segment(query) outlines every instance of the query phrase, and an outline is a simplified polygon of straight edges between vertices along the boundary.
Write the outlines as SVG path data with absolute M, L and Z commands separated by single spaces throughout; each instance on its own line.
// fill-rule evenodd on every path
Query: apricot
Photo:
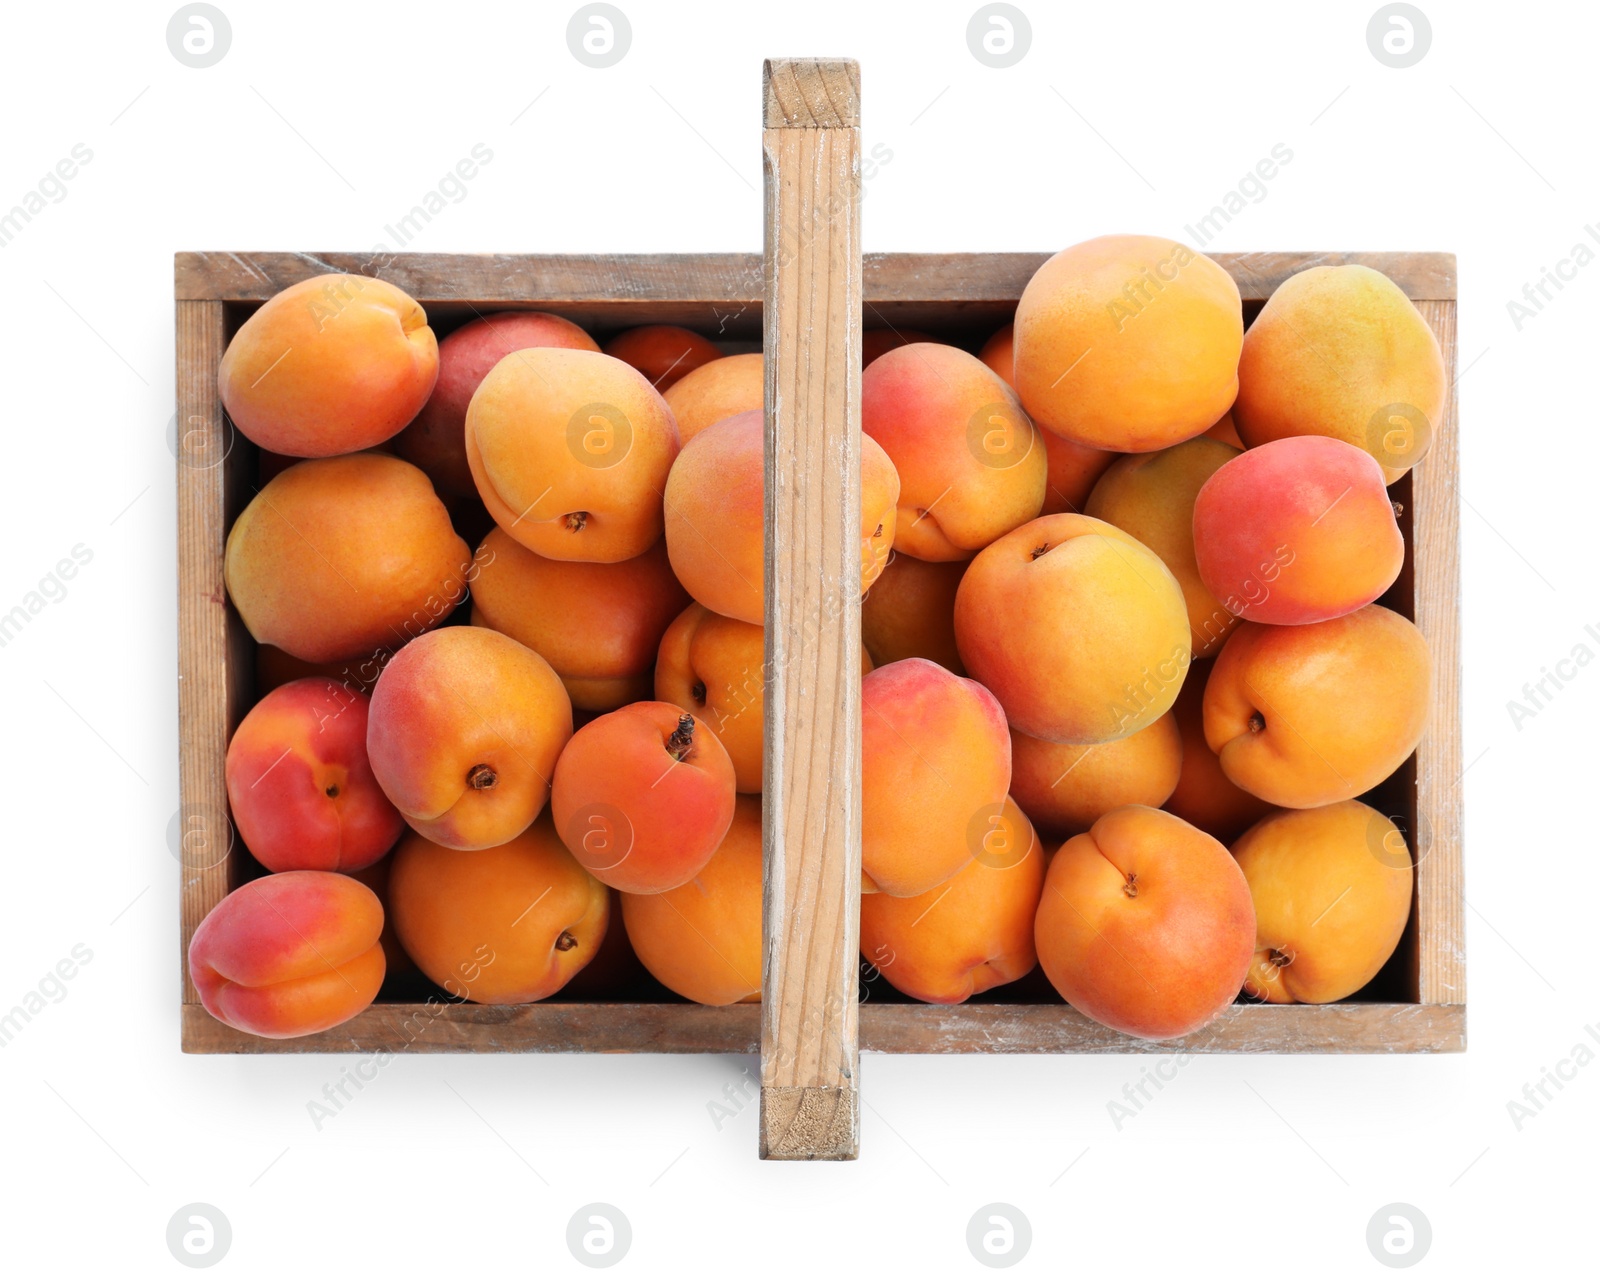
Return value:
M 1105 522 L 1075 514 L 1057 514 L 1023 525 L 989 546 L 970 564 L 957 593 L 955 616 L 956 641 L 967 670 L 998 697 L 1013 728 L 1053 743 L 1102 744 L 1133 734 L 1169 711 L 1191 659 L 1187 612 L 1180 585 L 1157 555 L 1125 532 Z
M 280 687 L 257 702 L 238 725 L 226 752 L 225 777 L 234 824 L 253 857 L 270 871 L 310 870 L 355 871 L 383 857 L 398 838 L 404 823 L 375 780 L 366 753 L 368 697 L 329 678 L 308 678 Z
M 287 456 L 326 457 L 361 450 L 393 437 L 420 411 L 432 391 L 439 368 L 439 348 L 422 306 L 399 288 L 375 278 L 328 273 L 293 284 L 264 302 L 242 325 L 223 354 L 218 371 L 219 395 L 232 423 L 256 445 Z
M 933 342 L 935 338 L 927 333 L 913 329 L 898 330 L 890 328 L 875 328 L 864 331 L 862 337 L 862 364 L 863 369 L 885 353 L 910 343 Z
M 472 588 L 472 623 L 504 633 L 543 656 L 559 676 L 575 708 L 605 712 L 651 695 L 655 656 L 664 631 L 690 600 L 671 570 L 662 541 L 638 556 L 614 564 L 547 559 L 526 549 L 498 527 L 489 533 L 474 558 L 479 571 Z
M 1404 839 L 1392 820 L 1360 801 L 1347 800 L 1313 809 L 1277 812 L 1264 818 L 1243 835 L 1232 851 L 1249 885 L 1257 919 L 1256 951 L 1245 989 L 1252 997 L 1272 1003 L 1332 1003 L 1359 991 L 1380 971 L 1397 947 L 1409 920 L 1414 871 L 1408 857 L 1401 869 L 1391 863 L 1395 846 L 1404 854 Z
M 607 930 L 610 902 L 607 888 L 581 868 L 560 841 L 548 817 L 542 817 L 508 842 L 473 853 L 457 852 L 415 834 L 405 836 L 394 852 L 389 889 L 390 906 L 399 940 L 424 974 L 451 995 L 484 1004 L 519 1004 L 542 1000 L 557 992 L 595 956 Z
M 615 562 L 642 554 L 662 533 L 661 494 L 680 443 L 670 408 L 643 376 L 623 362 L 597 352 L 546 347 L 520 351 L 497 364 L 483 380 L 468 407 L 465 430 L 468 461 L 479 493 L 492 517 L 513 539 L 542 556 L 565 560 Z
M 1212 593 L 1196 562 L 1195 504 L 1197 496 L 1211 477 L 1241 453 L 1213 439 L 1198 437 L 1163 451 L 1123 457 L 1106 469 L 1089 498 L 1084 512 L 1121 528 L 1156 553 L 1178 581 L 1187 609 L 1192 659 L 1213 657 L 1239 618 L 1217 598 L 1235 593 Z
M 644 967 L 669 990 L 701 1004 L 718 1005 L 760 1002 L 762 986 L 763 855 L 761 802 L 758 796 L 738 796 L 730 825 L 719 846 L 692 879 L 672 890 L 652 894 L 622 893 L 621 909 L 628 936 Z
M 1227 611 L 1259 623 L 1300 624 L 1338 617 L 1378 599 L 1399 576 L 1406 550 L 1380 466 L 1366 451 L 1328 436 L 1299 436 L 1272 441 L 1232 458 L 1207 479 L 1194 500 L 1191 538 L 1198 575 L 1209 595 L 1222 598 Z
M 764 409 L 765 391 L 763 356 L 759 353 L 746 353 L 717 358 L 688 373 L 664 392 L 678 425 L 681 440 L 684 444 L 711 425 L 731 416 Z
M 991 335 L 979 351 L 979 359 L 999 376 L 1008 386 L 1015 390 L 1014 356 L 1014 323 L 1008 323 Z
M 228 893 L 195 929 L 188 951 L 189 971 L 203 1006 L 213 1017 L 238 1030 L 266 1038 L 293 1038 L 324 1031 L 354 1018 L 374 1000 L 384 979 L 385 961 L 379 938 L 384 922 L 383 907 L 370 889 L 347 876 L 330 872 L 297 870 L 260 877 Z
M 1289 808 L 1310 808 L 1358 796 L 1392 774 L 1415 748 L 1426 724 L 1432 696 L 1432 657 L 1424 639 L 1407 619 L 1378 605 L 1369 605 L 1342 617 L 1296 627 L 1243 623 L 1224 646 L 1207 686 L 1203 706 L 1205 738 L 1229 780 L 1264 800 Z
M 490 370 L 504 358 L 518 350 L 537 347 L 554 347 L 597 351 L 599 347 L 581 327 L 557 315 L 534 311 L 493 313 L 473 320 L 443 338 L 438 347 L 438 378 L 431 395 L 414 420 L 394 439 L 397 453 L 426 472 L 441 495 L 477 497 L 477 493 L 465 448 L 465 419 L 471 397 Z
M 913 657 L 879 668 L 862 678 L 862 865 L 864 889 L 910 898 L 945 882 L 978 853 L 1007 796 L 1011 773 L 1011 746 L 1004 715 L 994 696 L 979 683 L 957 676 L 931 661 Z
M 275 645 L 291 656 L 314 663 L 341 661 L 397 646 L 441 622 L 466 594 L 465 578 L 471 555 L 424 474 L 412 465 L 384 454 L 369 453 L 302 462 L 273 478 L 245 507 L 228 534 L 225 555 L 226 590 L 254 640 Z
M 719 421 L 691 439 L 668 475 L 665 497 L 667 549 L 674 572 L 695 601 L 720 614 L 758 625 L 764 622 L 764 426 L 761 412 L 751 411 Z M 895 537 L 894 505 L 900 488 L 896 469 L 882 449 L 868 437 L 863 437 L 860 458 L 861 483 L 860 514 L 862 589 L 870 588 L 886 561 Z
M 1206 431 L 1234 403 L 1243 327 L 1241 297 L 1231 275 L 1209 258 L 1180 243 L 1153 236 L 1115 235 L 1088 240 L 1058 253 L 1041 266 L 1025 287 L 1015 314 L 1015 378 L 1022 405 L 1039 426 L 1084 445 L 1123 452 L 1158 451 Z
M 1285 280 L 1270 297 L 1245 336 L 1239 363 L 1239 392 L 1232 413 L 1240 436 L 1250 448 L 1290 436 L 1313 434 L 1337 438 L 1372 453 L 1390 484 L 1424 456 L 1443 421 L 1449 387 L 1438 339 L 1404 292 L 1383 274 L 1363 265 L 1312 267 Z
M 1162 808 L 1230 846 L 1243 831 L 1276 808 L 1234 784 L 1224 773 L 1220 761 L 1206 743 L 1203 721 L 1203 697 L 1214 662 L 1209 660 L 1191 667 L 1170 715 L 1177 725 L 1182 745 L 1182 757 L 1176 785 Z
M 1039 961 L 1051 984 L 1073 1007 L 1099 1023 L 1140 1038 L 1163 1039 L 1184 1036 L 1204 1026 L 1235 999 L 1255 958 L 1256 925 L 1250 890 L 1243 874 L 1223 844 L 1170 814 L 1140 806 L 1128 806 L 1103 815 L 1090 830 L 1067 841 L 1051 860 L 1034 928 Z
M 703 366 L 724 356 L 717 346 L 703 336 L 682 327 L 667 325 L 646 325 L 625 330 L 612 337 L 603 348 L 604 352 L 627 363 L 645 376 L 658 391 L 664 393 L 685 376 Z
M 734 769 L 738 792 L 759 793 L 763 786 L 765 634 L 761 626 L 731 619 L 693 602 L 668 628 L 661 641 L 655 672 L 655 697 L 697 716 L 722 741 Z M 872 671 L 873 663 L 863 648 L 862 674 Z
M 1036 965 L 1033 928 L 1045 873 L 1045 856 L 1037 835 L 1015 803 L 1007 799 L 1002 817 L 1006 837 L 1016 850 L 973 859 L 942 884 L 916 897 L 897 897 L 884 893 L 866 894 L 860 901 L 861 954 L 899 991 L 927 1003 L 954 1004 L 1027 975 Z
M 1085 831 L 1107 812 L 1128 804 L 1161 807 L 1176 786 L 1183 754 L 1178 726 L 1169 712 L 1131 735 L 1106 743 L 1086 745 L 1055 744 L 1011 730 L 1012 766 L 1011 794 L 1041 834 L 1053 847 L 1067 837 Z
M 557 758 L 572 735 L 571 703 L 557 675 L 540 655 L 501 633 L 480 627 L 458 626 L 423 635 L 395 654 L 372 693 L 367 742 L 372 770 L 382 788 L 412 828 L 437 843 L 455 849 L 485 849 L 517 837 L 544 808 Z
M 723 840 L 733 815 L 736 794 L 734 768 L 717 735 L 691 714 L 668 702 L 636 702 L 600 717 L 578 730 L 557 761 L 551 795 L 553 820 L 564 843 L 582 865 L 609 886 L 623 893 L 662 893 L 692 881 Z
M 916 657 L 928 659 L 959 675 L 966 674 L 955 642 L 954 607 L 956 593 L 967 566 L 966 562 L 926 562 L 906 554 L 894 553 L 861 603 L 861 636 L 874 664 L 880 666 L 902 659 Z
M 893 543 L 904 553 L 930 561 L 964 560 L 1010 530 L 1037 516 L 1044 500 L 1047 461 L 1035 429 L 1006 383 L 973 355 L 947 345 L 919 343 L 885 352 L 861 378 L 862 431 L 881 445 L 899 474 L 900 486 Z

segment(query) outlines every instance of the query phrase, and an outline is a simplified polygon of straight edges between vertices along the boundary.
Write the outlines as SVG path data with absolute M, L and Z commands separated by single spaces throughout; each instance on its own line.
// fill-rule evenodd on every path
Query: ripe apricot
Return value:
M 229 743 L 224 769 L 234 825 L 253 856 L 270 871 L 305 870 L 357 871 L 384 856 L 398 838 L 405 824 L 374 778 L 365 750 L 369 701 L 365 695 L 329 678 L 309 678 L 289 683 L 267 694 L 244 716 Z
M 1240 453 L 1210 438 L 1197 437 L 1162 451 L 1120 458 L 1105 471 L 1090 494 L 1084 512 L 1121 528 L 1156 553 L 1178 581 L 1185 600 L 1193 659 L 1213 657 L 1239 618 L 1225 606 L 1216 594 L 1208 587 L 1196 562 L 1196 498 L 1209 479 Z
M 1405 545 L 1379 464 L 1366 451 L 1331 437 L 1303 436 L 1271 441 L 1228 460 L 1205 481 L 1194 500 L 1191 539 L 1199 581 L 1231 613 L 1259 623 L 1298 624 L 1338 617 L 1378 599 L 1396 579 L 1404 562 Z
M 239 431 L 262 448 L 288 456 L 323 457 L 363 450 L 394 436 L 420 411 L 433 389 L 439 366 L 439 348 L 422 306 L 399 288 L 376 278 L 328 273 L 296 283 L 271 297 L 245 321 L 228 345 L 219 365 L 218 386 L 224 408 Z
M 438 380 L 420 413 L 395 438 L 396 453 L 425 471 L 443 496 L 478 496 L 465 448 L 465 417 L 472 396 L 486 375 L 500 360 L 519 350 L 537 347 L 555 347 L 596 351 L 599 347 L 581 327 L 557 315 L 534 311 L 514 311 L 484 315 L 451 332 L 438 345 Z
M 1230 407 L 1236 394 L 1243 325 L 1240 292 L 1230 275 L 1209 258 L 1180 243 L 1153 236 L 1113 235 L 1090 240 L 1059 252 L 1041 266 L 1023 290 L 1015 315 L 1015 381 L 1023 406 L 1039 426 L 1081 444 L 1107 450 L 1138 452 L 1162 449 L 1204 432 Z
M 542 657 L 506 636 L 486 628 L 459 626 L 431 632 L 408 645 L 392 659 L 373 690 L 368 729 L 368 753 L 375 777 L 412 828 L 436 842 L 455 849 L 481 849 L 506 842 L 521 833 L 544 808 L 557 758 L 572 735 L 571 703 L 558 677 Z
M 1045 872 L 1045 856 L 1037 835 L 1015 803 L 1007 799 L 1002 816 L 1008 850 L 975 857 L 943 883 L 916 897 L 897 897 L 881 892 L 862 896 L 860 926 L 862 955 L 899 991 L 924 1002 L 954 1004 L 1024 976 L 1036 966 L 1033 929 Z
M 761 801 L 758 796 L 738 796 L 730 825 L 719 846 L 692 879 L 671 890 L 654 894 L 622 893 L 619 898 L 629 940 L 647 970 L 668 989 L 696 1002 L 712 1005 L 760 1002 L 762 985 L 763 854 Z
M 473 853 L 456 852 L 413 833 L 404 837 L 394 853 L 389 888 L 390 907 L 399 941 L 425 975 L 451 995 L 486 1004 L 515 1004 L 539 1001 L 557 992 L 596 956 L 607 929 L 610 902 L 607 888 L 583 870 L 562 844 L 548 817 L 542 817 L 509 842 Z
M 1036 431 L 1007 384 L 973 355 L 948 345 L 922 343 L 903 346 L 883 354 L 861 375 L 862 432 L 880 444 L 894 465 L 900 484 L 893 541 L 901 552 L 930 561 L 964 560 L 1013 528 L 1037 517 L 1044 498 L 1047 461 Z
M 666 627 L 690 600 L 671 570 L 663 541 L 638 556 L 614 563 L 559 561 L 530 552 L 498 527 L 490 532 L 474 557 L 478 572 L 472 588 L 472 623 L 502 632 L 543 656 L 559 676 L 576 709 L 603 712 L 652 695 L 652 673 L 656 652 Z
M 761 353 L 747 353 L 720 357 L 706 363 L 685 375 L 663 392 L 677 422 L 683 444 L 711 425 L 729 417 L 764 408 L 764 365 Z
M 1183 750 L 1178 729 L 1170 711 L 1136 732 L 1116 741 L 1088 745 L 1054 744 L 1012 730 L 1012 796 L 1052 848 L 1071 835 L 1083 832 L 1110 810 L 1132 804 L 1160 807 L 1173 791 L 1179 774 Z
M 642 375 L 626 364 L 599 352 L 545 347 L 520 351 L 497 364 L 482 381 L 466 412 L 466 449 L 477 489 L 492 517 L 512 538 L 540 555 L 564 560 L 616 562 L 641 554 L 660 538 L 662 527 L 661 493 L 680 443 L 670 408 Z
M 1073 1007 L 1098 1022 L 1138 1038 L 1178 1038 L 1201 1028 L 1232 1002 L 1243 985 L 1254 956 L 1256 925 L 1249 886 L 1235 861 L 1218 841 L 1169 814 L 1140 806 L 1128 806 L 1103 815 L 1090 830 L 1067 841 L 1051 860 L 1036 920 L 1035 937 L 1040 964 L 1054 987 Z
M 297 870 L 260 877 L 228 893 L 195 929 L 188 951 L 189 970 L 203 1006 L 212 1016 L 240 1031 L 268 1038 L 294 1038 L 326 1030 L 353 1018 L 374 1000 L 384 980 L 385 960 L 379 940 L 384 921 L 383 907 L 370 889 L 348 876 L 330 872 Z
M 1136 732 L 1165 713 L 1174 701 L 1191 658 L 1187 613 L 1179 584 L 1157 555 L 1125 532 L 1105 522 L 1073 513 L 1039 518 L 994 542 L 971 563 L 958 590 L 955 611 L 956 642 L 968 671 L 998 697 L 1013 728 L 1051 742 L 1081 744 L 1109 742 Z
M 864 888 L 903 897 L 921 894 L 950 878 L 976 854 L 1006 798 L 1011 775 L 1010 741 L 1000 704 L 980 683 L 956 676 L 926 659 L 913 658 L 892 663 L 862 678 L 862 867 Z
M 1432 697 L 1432 658 L 1424 639 L 1407 619 L 1378 605 L 1369 605 L 1339 618 L 1296 626 L 1241 624 L 1222 649 L 1207 686 L 1203 708 L 1206 740 L 1230 780 L 1264 800 L 1289 808 L 1309 808 L 1359 796 L 1393 773 L 1415 748 L 1427 723 Z
M 441 622 L 465 595 L 470 551 L 451 525 L 447 512 L 420 469 L 388 455 L 367 453 L 300 462 L 273 479 L 251 500 L 229 531 L 224 558 L 227 590 L 251 636 L 310 663 L 344 660 L 397 646 Z
M 1404 292 L 1386 276 L 1364 265 L 1313 266 L 1284 281 L 1267 301 L 1245 337 L 1239 363 L 1239 393 L 1232 412 L 1239 434 L 1250 448 L 1290 436 L 1314 434 L 1337 438 L 1372 453 L 1390 484 L 1424 456 L 1444 418 L 1449 388 L 1438 339 Z
M 681 327 L 668 325 L 647 325 L 624 330 L 612 337 L 603 347 L 603 352 L 632 366 L 648 379 L 657 390 L 663 394 L 685 376 L 703 366 L 724 356 L 717 346 L 702 335 Z
M 610 887 L 626 893 L 662 893 L 693 880 L 726 835 L 735 804 L 735 777 L 731 762 L 719 739 L 700 720 L 670 703 L 649 701 L 629 704 L 582 726 L 563 750 L 556 765 L 551 796 L 553 820 L 565 844 L 583 866 Z

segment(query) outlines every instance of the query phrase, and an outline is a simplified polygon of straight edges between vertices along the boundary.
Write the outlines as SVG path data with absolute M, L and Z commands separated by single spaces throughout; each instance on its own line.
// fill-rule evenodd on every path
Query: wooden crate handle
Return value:
M 771 1159 L 854 1159 L 859 1141 L 857 988 L 860 862 L 860 588 L 859 505 L 861 304 L 859 66 L 850 60 L 770 59 L 763 65 L 765 206 L 765 585 L 764 942 L 760 1154 Z

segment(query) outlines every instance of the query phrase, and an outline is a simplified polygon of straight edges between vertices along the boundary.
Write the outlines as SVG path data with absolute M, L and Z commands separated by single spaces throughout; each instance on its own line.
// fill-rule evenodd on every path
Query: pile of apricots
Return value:
M 1107 236 L 1062 251 L 1037 270 L 1008 324 L 975 353 L 918 331 L 867 331 L 861 380 L 862 741 L 861 951 L 870 969 L 909 997 L 948 1005 L 1035 974 L 1094 1021 L 1146 1039 L 1192 1034 L 1237 1001 L 1329 1003 L 1361 991 L 1396 951 L 1411 912 L 1414 864 L 1401 827 L 1361 798 L 1397 773 L 1421 738 L 1432 698 L 1432 656 L 1413 623 L 1383 603 L 1407 562 L 1392 484 L 1424 456 L 1449 389 L 1438 341 L 1399 286 L 1361 264 L 1311 268 L 1284 280 L 1248 326 L 1234 279 L 1207 256 L 1160 237 Z M 560 315 L 520 311 L 473 317 L 438 341 L 417 301 L 377 278 L 328 274 L 287 287 L 245 320 L 220 361 L 220 396 L 233 425 L 260 448 L 260 482 L 226 537 L 226 592 L 257 646 L 257 700 L 230 739 L 225 777 L 234 827 L 262 873 L 227 896 L 196 929 L 188 959 L 203 1004 L 224 1023 L 271 1038 L 323 1031 L 360 1013 L 401 966 L 459 1000 L 510 1005 L 626 983 L 625 960 L 680 996 L 713 1006 L 759 1000 L 762 985 L 763 586 L 763 361 L 677 327 L 637 327 L 597 340 Z

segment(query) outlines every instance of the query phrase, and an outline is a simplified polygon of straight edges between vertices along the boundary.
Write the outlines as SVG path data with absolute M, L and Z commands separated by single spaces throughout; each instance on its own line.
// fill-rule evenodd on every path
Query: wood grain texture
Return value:
M 763 131 L 766 217 L 765 453 L 766 581 L 764 832 L 765 860 L 761 1156 L 768 1158 L 854 1158 L 858 1150 L 857 985 L 860 857 L 860 567 L 859 522 L 861 278 L 859 231 L 860 131 L 845 108 L 833 126 L 772 126 Z M 790 64 L 767 62 L 763 96 L 787 101 L 791 88 L 807 102 L 847 103 L 853 88 L 853 64 Z
M 185 1004 L 199 1002 L 187 969 L 187 948 L 195 927 L 229 891 L 232 838 L 223 773 L 227 742 L 233 724 L 229 677 L 238 675 L 237 641 L 232 631 L 223 578 L 223 548 L 227 529 L 238 503 L 237 464 L 230 464 L 233 434 L 223 415 L 217 387 L 217 370 L 225 343 L 225 313 L 221 302 L 179 301 L 176 306 L 177 506 L 178 588 L 181 977 Z
M 768 59 L 763 66 L 764 127 L 768 129 L 789 128 L 860 128 L 860 65 L 852 60 L 814 59 Z
M 1199 1033 L 1182 1039 L 1155 1041 L 1133 1038 L 1093 1022 L 1065 1004 L 969 1004 L 952 1006 L 868 1003 L 861 1007 L 861 1048 L 866 1052 L 940 1054 L 1102 1053 L 1380 1053 L 1461 1052 L 1466 1046 L 1465 1005 L 1353 1004 L 1315 1005 L 1239 1005 Z
M 1412 844 L 1416 859 L 1417 983 L 1419 1001 L 1425 1004 L 1464 1004 L 1466 1000 L 1465 958 L 1460 617 L 1459 423 L 1454 382 L 1457 376 L 1456 306 L 1454 301 L 1432 301 L 1417 306 L 1439 339 L 1452 388 L 1443 420 L 1436 423 L 1432 445 L 1412 472 L 1413 525 L 1412 548 L 1414 620 L 1434 655 L 1435 685 L 1428 723 L 1416 755 L 1417 815 Z

